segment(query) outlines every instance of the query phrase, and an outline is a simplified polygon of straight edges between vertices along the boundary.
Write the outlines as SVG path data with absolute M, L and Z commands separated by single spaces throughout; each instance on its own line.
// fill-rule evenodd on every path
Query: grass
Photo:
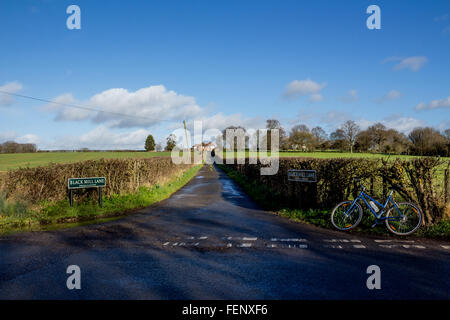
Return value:
M 225 173 L 242 187 L 250 197 L 262 207 L 272 211 L 279 215 L 295 221 L 330 229 L 333 229 L 330 219 L 331 217 L 331 209 L 312 209 L 306 210 L 280 207 L 278 203 L 269 202 L 267 195 L 270 191 L 265 186 L 250 182 L 242 175 L 236 171 L 224 165 L 218 165 Z M 450 239 L 450 220 L 446 219 L 428 227 L 421 227 L 412 235 L 408 236 L 448 240 Z M 394 236 L 387 229 L 384 224 L 379 225 L 374 228 L 371 227 L 374 221 L 372 214 L 365 207 L 361 223 L 355 229 L 348 231 L 349 233 L 360 234 L 380 235 L 387 236 Z
M 113 195 L 103 200 L 103 206 L 99 207 L 96 199 L 89 199 L 82 203 L 75 203 L 73 208 L 70 206 L 67 200 L 49 204 L 43 204 L 43 208 L 38 210 L 27 209 L 25 202 L 7 203 L 2 196 L 0 198 L 0 234 L 22 231 L 32 231 L 45 230 L 50 228 L 63 227 L 65 223 L 71 226 L 83 224 L 87 222 L 93 222 L 104 221 L 105 218 L 118 217 L 125 215 L 137 209 L 146 207 L 169 197 L 192 179 L 203 165 L 197 165 L 184 172 L 181 176 L 175 177 L 167 183 L 163 185 L 156 185 L 150 188 L 142 187 L 136 193 L 120 195 Z

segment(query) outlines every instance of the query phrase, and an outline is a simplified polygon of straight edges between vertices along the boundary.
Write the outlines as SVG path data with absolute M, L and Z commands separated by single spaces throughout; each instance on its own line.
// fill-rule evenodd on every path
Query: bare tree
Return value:
M 267 133 L 266 137 L 267 141 L 267 145 L 270 150 L 271 146 L 271 130 L 276 129 L 280 130 L 279 131 L 279 145 L 281 149 L 285 149 L 287 148 L 288 140 L 286 136 L 286 133 L 278 119 L 267 119 L 266 122 Z
M 291 130 L 289 140 L 290 148 L 296 150 L 309 151 L 314 148 L 314 137 L 307 126 L 303 124 L 299 124 L 301 125 L 295 125 Z
M 317 126 L 311 130 L 311 134 L 313 135 L 315 142 L 314 140 L 315 147 L 319 147 L 322 148 L 324 144 L 328 139 L 328 137 L 325 131 L 319 126 Z
M 353 151 L 353 147 L 355 143 L 357 134 L 359 133 L 360 129 L 358 125 L 352 120 L 347 120 L 341 127 L 343 134 L 344 139 L 347 143 L 350 149 L 351 154 Z

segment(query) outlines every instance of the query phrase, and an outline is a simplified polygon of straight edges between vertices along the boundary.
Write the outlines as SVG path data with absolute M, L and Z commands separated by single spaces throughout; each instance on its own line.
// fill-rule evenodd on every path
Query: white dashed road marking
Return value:
M 326 245 L 323 247 L 330 248 L 338 249 L 342 249 L 344 248 L 340 245 Z
M 422 245 L 406 245 L 394 244 L 391 244 L 387 245 L 379 245 L 379 247 L 386 248 L 390 248 L 388 249 L 400 247 L 407 249 L 413 248 L 418 249 L 425 249 L 426 247 Z
M 338 242 L 342 242 L 346 243 L 350 242 L 350 240 L 344 239 L 324 239 L 325 242 L 333 242 L 331 243 Z
M 271 241 L 276 242 L 278 241 L 283 242 L 304 242 L 308 241 L 306 239 L 290 238 L 285 238 L 281 239 L 275 238 L 271 238 Z
M 235 237 L 229 236 L 220 238 L 225 242 L 218 246 L 229 248 L 233 247 L 240 248 L 262 247 L 271 248 L 299 248 L 303 249 L 308 248 L 308 245 L 302 243 L 308 242 L 308 240 L 303 238 L 270 238 L 270 244 L 267 240 L 252 236 Z M 415 249 L 427 249 L 427 247 L 423 245 L 417 244 L 415 240 L 375 239 L 374 242 L 381 248 L 394 249 L 392 248 Z M 368 247 L 359 239 L 322 239 L 326 244 L 322 247 L 337 249 L 364 249 Z M 197 236 L 199 237 L 190 236 L 185 239 L 195 240 L 191 242 L 165 242 L 161 244 L 166 247 L 190 247 L 194 246 L 207 245 L 209 241 L 199 241 L 209 239 L 208 236 Z M 450 245 L 440 245 L 443 249 L 450 250 Z
M 401 243 L 413 243 L 416 241 L 412 240 L 384 240 L 378 239 L 373 241 L 376 241 L 374 242 L 381 243 L 388 243 L 392 242 Z
M 255 241 L 259 238 L 255 237 L 232 237 L 231 236 L 222 238 L 223 239 L 230 240 L 247 241 Z

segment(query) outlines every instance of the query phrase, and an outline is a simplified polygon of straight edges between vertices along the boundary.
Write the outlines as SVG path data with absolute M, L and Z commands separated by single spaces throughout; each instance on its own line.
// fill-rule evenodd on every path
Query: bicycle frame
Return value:
M 351 211 L 356 203 L 361 199 L 362 199 L 371 212 L 377 220 L 398 220 L 404 217 L 403 216 L 403 215 L 392 198 L 393 191 L 390 192 L 386 201 L 384 205 L 379 202 L 366 193 L 365 194 L 364 188 L 360 193 L 357 198 L 355 198 L 350 207 L 345 213 L 347 217 Z M 389 202 L 393 204 L 394 207 L 400 215 L 401 216 L 391 217 L 382 217 L 387 206 Z M 378 215 L 369 203 L 369 201 L 372 201 L 382 208 L 379 214 Z

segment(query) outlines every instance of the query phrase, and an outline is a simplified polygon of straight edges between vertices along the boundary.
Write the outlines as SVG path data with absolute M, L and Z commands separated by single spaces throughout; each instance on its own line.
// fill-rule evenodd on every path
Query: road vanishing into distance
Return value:
M 189 183 L 168 199 L 118 220 L 54 231 L 24 233 L 0 237 L 0 299 L 449 299 L 450 243 L 410 238 L 378 237 L 358 236 L 297 223 L 260 209 L 236 184 L 217 168 L 204 166 Z M 68 265 L 79 265 L 81 272 L 81 290 L 69 290 L 65 284 L 69 276 L 66 272 Z M 369 290 L 366 285 L 369 265 L 379 265 L 381 272 L 381 289 Z

